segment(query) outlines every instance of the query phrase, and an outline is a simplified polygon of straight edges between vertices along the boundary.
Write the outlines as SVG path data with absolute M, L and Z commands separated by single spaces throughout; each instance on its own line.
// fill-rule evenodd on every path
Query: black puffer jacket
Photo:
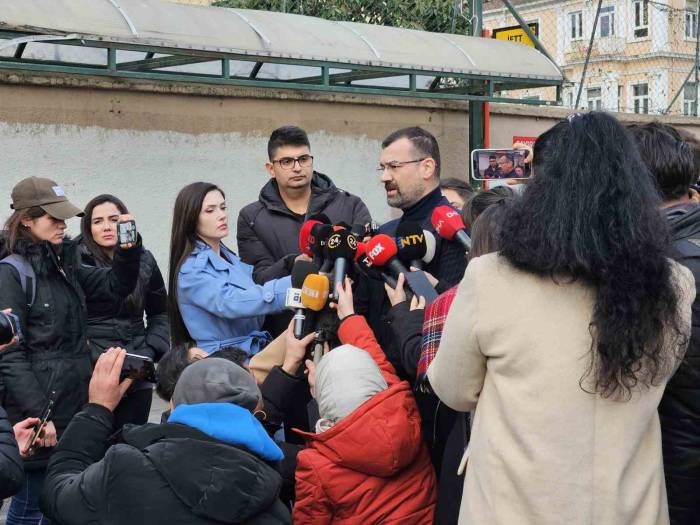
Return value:
M 690 342 L 683 361 L 667 385 L 659 409 L 662 434 L 664 466 L 670 515 L 672 525 L 697 525 L 700 521 L 700 429 L 700 206 L 689 204 L 672 207 L 666 212 L 672 233 L 674 258 L 689 269 L 694 275 L 698 294 L 692 308 L 692 330 Z
M 141 246 L 127 250 L 116 249 L 113 269 L 100 269 L 81 265 L 77 242 L 66 239 L 59 248 L 60 256 L 48 242 L 35 243 L 19 240 L 15 252 L 29 260 L 36 274 L 36 295 L 31 310 L 27 312 L 27 297 L 22 288 L 17 270 L 10 265 L 0 264 L 0 308 L 11 308 L 19 318 L 25 341 L 0 354 L 0 374 L 5 384 L 5 407 L 13 424 L 28 417 L 39 417 L 47 404 L 50 391 L 56 391 L 53 420 L 59 438 L 71 419 L 87 400 L 87 391 L 92 369 L 86 337 L 86 296 L 96 300 L 112 301 L 117 297 L 125 297 L 133 291 L 138 275 Z M 52 449 L 42 448 L 25 464 L 26 468 L 43 468 Z M 5 257 L 6 251 L 3 245 L 0 249 L 0 258 Z
M 270 466 L 251 453 L 213 438 L 194 428 L 175 424 L 127 426 L 122 433 L 123 442 L 107 449 L 109 437 L 113 430 L 113 416 L 105 407 L 89 404 L 74 418 L 49 466 L 41 500 L 41 509 L 47 517 L 65 525 L 100 524 L 146 524 L 191 525 L 220 524 L 281 525 L 291 523 L 289 513 L 277 496 L 281 482 L 279 474 Z
M 284 203 L 279 193 L 276 181 L 272 178 L 261 190 L 258 201 L 247 205 L 240 211 L 237 228 L 237 238 L 239 254 L 243 262 L 254 266 L 253 279 L 259 284 L 290 274 L 294 259 L 299 253 L 298 237 L 304 218 L 292 213 Z M 337 188 L 328 176 L 314 171 L 311 187 L 311 199 L 306 216 L 323 213 L 334 223 L 365 224 L 371 222 L 371 216 L 366 206 L 360 198 Z
M 5 499 L 12 496 L 21 490 L 24 477 L 23 464 L 19 452 L 18 445 L 15 439 L 13 428 L 7 417 L 7 412 L 0 406 L 0 500 Z
M 110 300 L 86 297 L 88 317 L 87 322 L 87 336 L 93 362 L 106 350 L 111 347 L 121 347 L 132 353 L 152 358 L 156 363 L 169 348 L 169 327 L 167 313 L 167 293 L 161 272 L 154 257 L 150 251 L 143 249 L 141 256 L 138 282 L 134 291 L 126 299 L 118 298 Z M 101 268 L 110 268 L 89 252 L 88 248 L 81 242 L 80 249 L 83 265 Z M 144 324 L 144 312 L 147 318 Z

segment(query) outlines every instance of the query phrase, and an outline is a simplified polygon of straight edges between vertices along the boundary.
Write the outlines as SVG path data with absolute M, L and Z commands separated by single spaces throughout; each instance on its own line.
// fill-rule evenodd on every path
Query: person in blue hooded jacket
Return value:
M 211 183 L 197 182 L 184 187 L 179 193 L 175 202 L 171 241 L 169 275 L 169 313 L 172 345 L 193 341 L 199 347 L 210 353 L 227 346 L 237 346 L 253 357 L 272 340 L 269 333 L 261 331 L 265 315 L 280 312 L 285 308 L 286 291 L 291 285 L 291 276 L 273 280 L 260 285 L 253 281 L 253 267 L 242 262 L 239 257 L 226 247 L 222 241 L 229 233 L 225 196 L 220 188 Z

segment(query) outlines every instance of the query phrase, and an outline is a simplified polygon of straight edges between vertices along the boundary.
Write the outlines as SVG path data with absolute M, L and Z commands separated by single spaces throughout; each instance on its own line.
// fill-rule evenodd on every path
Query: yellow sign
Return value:
M 535 46 L 524 30 L 519 26 L 509 26 L 511 27 L 500 28 L 492 30 L 492 37 L 499 40 L 505 40 L 524 44 L 530 47 L 534 48 Z M 528 26 L 535 36 L 539 36 L 539 23 L 530 23 Z

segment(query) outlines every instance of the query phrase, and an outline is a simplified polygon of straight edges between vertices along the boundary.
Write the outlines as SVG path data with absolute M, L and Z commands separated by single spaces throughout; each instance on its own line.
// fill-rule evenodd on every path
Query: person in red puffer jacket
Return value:
M 315 433 L 298 432 L 307 439 L 307 448 L 299 453 L 296 475 L 296 502 L 293 514 L 295 524 L 405 524 L 432 525 L 436 498 L 436 479 L 426 446 L 422 439 L 419 413 L 408 382 L 400 380 L 376 340 L 364 317 L 354 314 L 351 284 L 346 280 L 345 287 L 338 289 L 339 298 L 336 307 L 341 322 L 337 334 L 343 345 L 324 356 L 317 368 L 307 360 L 311 390 L 318 403 L 320 416 Z

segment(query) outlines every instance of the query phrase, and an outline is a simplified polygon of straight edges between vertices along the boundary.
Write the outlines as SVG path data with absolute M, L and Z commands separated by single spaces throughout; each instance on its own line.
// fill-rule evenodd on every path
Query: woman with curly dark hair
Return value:
M 428 373 L 431 386 L 444 402 L 460 412 L 475 409 L 470 445 L 461 465 L 467 469 L 459 523 L 532 524 L 660 525 L 668 522 L 657 408 L 665 386 L 685 351 L 690 327 L 690 307 L 696 293 L 691 273 L 668 258 L 668 230 L 658 210 L 659 196 L 628 132 L 609 114 L 595 113 L 570 117 L 543 134 L 535 143 L 532 181 L 504 218 L 500 252 L 471 260 L 448 316 L 442 342 Z

